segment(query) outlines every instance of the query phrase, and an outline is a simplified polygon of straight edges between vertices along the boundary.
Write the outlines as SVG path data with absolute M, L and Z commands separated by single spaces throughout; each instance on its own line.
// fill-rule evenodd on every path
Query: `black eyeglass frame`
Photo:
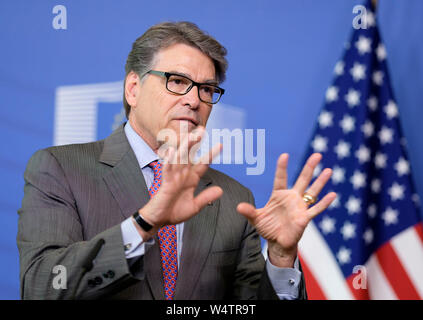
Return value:
M 180 95 L 184 95 L 187 94 L 195 85 L 198 89 L 198 96 L 201 101 L 208 104 L 215 104 L 219 102 L 221 98 L 225 91 L 226 90 L 222 88 L 212 84 L 206 83 L 199 83 L 183 75 L 177 73 L 173 73 L 154 70 L 150 70 L 144 74 L 152 74 L 160 76 L 166 78 L 166 88 L 169 92 Z M 191 84 L 187 89 L 185 93 L 181 93 L 175 92 L 169 89 L 168 86 L 168 81 L 171 76 L 175 76 L 182 77 L 190 81 L 192 83 Z M 216 102 L 211 102 L 203 100 L 200 96 L 200 86 L 204 86 L 203 85 L 207 86 L 212 87 L 219 90 L 220 94 Z

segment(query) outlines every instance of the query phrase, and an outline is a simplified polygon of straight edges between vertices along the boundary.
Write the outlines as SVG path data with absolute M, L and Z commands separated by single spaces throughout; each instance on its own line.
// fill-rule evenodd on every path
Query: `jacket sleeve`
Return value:
M 20 294 L 22 299 L 85 299 L 100 298 L 116 292 L 140 280 L 145 276 L 141 273 L 134 277 L 129 268 L 125 255 L 120 225 L 114 226 L 100 233 L 89 241 L 84 241 L 83 230 L 78 212 L 77 204 L 73 196 L 65 175 L 58 161 L 48 150 L 41 150 L 34 154 L 29 161 L 24 175 L 25 183 L 22 205 L 18 212 L 19 216 L 17 239 L 17 244 L 20 256 Z M 86 272 L 83 268 L 84 262 L 95 260 L 92 269 Z M 100 249 L 96 251 L 96 244 L 103 241 L 99 239 L 105 240 Z

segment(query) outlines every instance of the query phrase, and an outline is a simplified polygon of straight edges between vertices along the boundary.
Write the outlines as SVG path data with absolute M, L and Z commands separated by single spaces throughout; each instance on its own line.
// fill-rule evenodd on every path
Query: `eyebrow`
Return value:
M 185 73 L 173 70 L 167 72 L 183 76 L 188 78 L 192 81 L 191 76 Z M 218 81 L 215 79 L 208 79 L 210 80 L 206 80 L 203 82 L 198 82 L 201 83 L 208 84 L 217 86 L 218 85 Z

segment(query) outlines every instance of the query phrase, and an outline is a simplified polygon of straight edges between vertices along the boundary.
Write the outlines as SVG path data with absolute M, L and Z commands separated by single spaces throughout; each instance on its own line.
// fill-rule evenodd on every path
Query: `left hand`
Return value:
M 287 189 L 287 174 L 288 154 L 282 154 L 278 159 L 274 182 L 273 191 L 266 205 L 262 208 L 257 209 L 249 203 L 240 203 L 237 207 L 238 212 L 246 217 L 262 237 L 268 241 L 268 256 L 271 263 L 279 267 L 293 267 L 294 262 L 297 254 L 297 245 L 308 223 L 316 216 L 323 211 L 336 199 L 336 192 L 330 192 L 310 208 L 303 199 L 305 191 L 316 198 L 332 175 L 332 170 L 327 168 L 321 172 L 319 176 L 310 187 L 308 187 L 312 179 L 314 170 L 322 157 L 318 152 L 310 156 L 302 170 L 292 189 Z

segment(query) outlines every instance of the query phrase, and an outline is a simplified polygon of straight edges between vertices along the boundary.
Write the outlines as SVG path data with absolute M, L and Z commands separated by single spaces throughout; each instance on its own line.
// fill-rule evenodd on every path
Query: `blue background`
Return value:
M 133 41 L 152 25 L 164 21 L 188 20 L 196 23 L 222 43 L 228 50 L 229 68 L 226 81 L 222 86 L 227 90 L 222 102 L 245 110 L 245 128 L 266 128 L 266 171 L 260 176 L 247 176 L 243 165 L 223 165 L 217 166 L 253 190 L 258 207 L 264 205 L 271 191 L 275 162 L 280 153 L 287 152 L 291 154 L 289 170 L 291 184 L 304 154 L 324 100 L 325 92 L 332 79 L 333 66 L 341 58 L 345 41 L 349 39 L 352 28 L 353 6 L 362 2 L 353 0 L 241 1 L 190 1 L 186 0 L 172 1 L 81 1 L 9 1 L 0 1 L 0 177 L 0 211 L 2 231 L 0 235 L 0 299 L 19 299 L 19 259 L 15 240 L 17 231 L 17 212 L 23 196 L 23 172 L 29 158 L 36 150 L 53 145 L 55 91 L 58 86 L 120 81 L 124 76 L 124 65 Z M 423 87 L 423 0 L 398 1 L 380 0 L 378 12 L 380 31 L 387 50 L 390 72 L 404 133 L 408 141 L 408 149 L 415 182 L 421 199 L 423 195 L 423 144 L 421 134 Z M 53 7 L 59 4 L 67 7 L 67 30 L 56 30 L 52 28 Z M 101 108 L 105 112 L 98 117 L 101 123 L 108 122 L 115 112 Z M 101 124 L 98 130 L 98 138 L 108 134 Z

